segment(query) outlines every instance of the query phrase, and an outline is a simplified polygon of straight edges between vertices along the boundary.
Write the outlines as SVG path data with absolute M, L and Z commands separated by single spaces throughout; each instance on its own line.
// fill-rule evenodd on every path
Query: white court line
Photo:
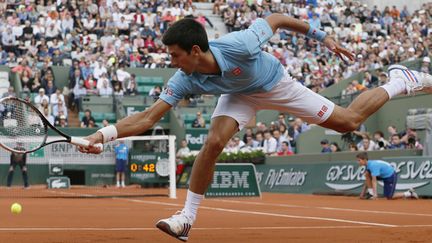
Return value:
M 385 211 L 369 210 L 355 209 L 343 208 L 325 207 L 303 206 L 299 205 L 285 204 L 265 203 L 259 202 L 254 202 L 240 201 L 234 200 L 216 199 L 212 199 L 210 200 L 216 201 L 232 203 L 237 204 L 245 204 L 254 205 L 271 206 L 284 207 L 295 208 L 316 209 L 330 210 L 335 211 L 342 211 L 361 212 L 366 213 L 385 214 L 400 215 L 413 216 L 417 216 L 432 217 L 432 214 L 409 213 L 403 212 Z
M 149 228 L 142 228 L 130 227 L 132 228 L 120 227 L 115 228 L 113 227 L 109 227 L 105 228 L 101 227 L 30 227 L 26 228 L 21 227 L 17 228 L 0 228 L 0 232 L 23 231 L 158 231 L 159 229 L 153 227 Z M 371 226 L 361 225 L 363 226 L 302 226 L 270 227 L 272 226 L 266 227 L 216 227 L 212 228 L 208 227 L 198 227 L 194 228 L 194 231 L 204 231 L 227 230 L 262 230 L 260 231 L 269 230 L 298 230 L 321 229 L 357 229 L 374 228 Z M 391 228 L 421 228 L 432 227 L 432 225 L 399 225 Z
M 327 221 L 340 222 L 356 224 L 375 226 L 388 227 L 394 227 L 397 225 L 383 224 L 370 222 L 356 221 L 340 219 L 332 218 L 319 217 L 305 216 L 301 216 L 282 214 L 270 213 L 254 211 L 242 210 L 229 209 L 212 207 L 205 206 L 201 206 L 200 209 L 205 209 L 218 211 L 238 213 L 255 215 L 259 215 L 279 217 L 288 218 L 305 219 L 316 220 Z M 182 207 L 184 205 L 152 201 L 147 201 L 135 199 L 113 198 L 117 200 L 130 201 L 140 203 L 161 205 L 176 206 Z
M 279 217 L 285 218 L 306 219 L 314 220 L 327 221 L 347 223 L 365 225 L 375 226 L 388 227 L 396 227 L 396 225 L 376 223 L 372 222 L 357 221 L 353 220 L 348 220 L 332 218 L 321 217 L 305 216 L 300 216 L 284 214 L 269 213 L 263 212 L 243 210 L 227 209 L 223 208 L 209 207 L 205 206 L 201 206 L 200 209 L 205 209 L 219 211 L 227 212 L 238 213 L 253 215 L 259 215 Z M 158 201 L 147 201 L 135 199 L 116 198 L 114 197 L 113 199 L 124 201 L 128 201 L 133 202 L 149 204 L 163 205 L 172 206 L 177 206 L 182 207 L 183 205 L 171 203 L 167 203 Z M 65 194 L 70 194 L 81 195 L 78 193 L 70 193 L 62 192 Z M 87 196 L 92 194 L 82 194 Z

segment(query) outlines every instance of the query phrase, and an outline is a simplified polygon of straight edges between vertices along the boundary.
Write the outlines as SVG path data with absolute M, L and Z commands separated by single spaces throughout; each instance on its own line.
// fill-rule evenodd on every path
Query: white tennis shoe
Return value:
M 413 95 L 417 92 L 422 91 L 428 93 L 432 93 L 432 75 L 429 74 L 408 69 L 407 67 L 400 65 L 391 65 L 388 70 L 389 78 L 390 76 L 390 82 L 394 78 L 400 78 L 405 81 L 407 95 Z
M 164 232 L 180 240 L 186 242 L 188 239 L 188 234 L 190 230 L 193 223 L 193 220 L 180 211 L 178 211 L 178 212 L 169 218 L 160 220 L 157 222 L 156 227 L 158 228 Z
M 410 190 L 409 188 L 409 192 L 411 196 L 411 198 L 418 199 L 419 199 L 419 196 L 418 195 L 412 187 Z

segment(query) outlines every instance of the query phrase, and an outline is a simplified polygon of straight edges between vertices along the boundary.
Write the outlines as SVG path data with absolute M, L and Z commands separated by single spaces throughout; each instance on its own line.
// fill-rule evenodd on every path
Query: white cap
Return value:
M 408 50 L 408 52 L 415 52 L 415 49 L 412 47 L 411 46 Z
M 423 58 L 423 62 L 431 63 L 429 62 L 431 62 L 430 58 L 426 56 L 426 57 Z
M 374 48 L 378 48 L 379 47 L 378 43 L 373 43 L 371 47 Z

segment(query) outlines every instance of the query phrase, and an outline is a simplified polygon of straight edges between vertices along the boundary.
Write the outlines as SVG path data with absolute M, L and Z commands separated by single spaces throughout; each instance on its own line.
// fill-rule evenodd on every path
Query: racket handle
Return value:
M 88 140 L 77 137 L 71 137 L 71 143 L 75 145 L 86 147 L 88 147 L 90 143 Z M 97 143 L 99 144 L 95 144 L 92 146 L 99 148 L 100 151 L 103 151 L 103 144 L 101 143 Z

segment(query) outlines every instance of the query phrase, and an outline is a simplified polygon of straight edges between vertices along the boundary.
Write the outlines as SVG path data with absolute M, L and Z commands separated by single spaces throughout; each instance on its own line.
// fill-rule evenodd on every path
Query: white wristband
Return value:
M 109 126 L 102 128 L 98 130 L 103 136 L 103 143 L 104 143 L 115 140 L 116 139 L 118 135 L 116 127 L 113 125 L 109 125 Z

